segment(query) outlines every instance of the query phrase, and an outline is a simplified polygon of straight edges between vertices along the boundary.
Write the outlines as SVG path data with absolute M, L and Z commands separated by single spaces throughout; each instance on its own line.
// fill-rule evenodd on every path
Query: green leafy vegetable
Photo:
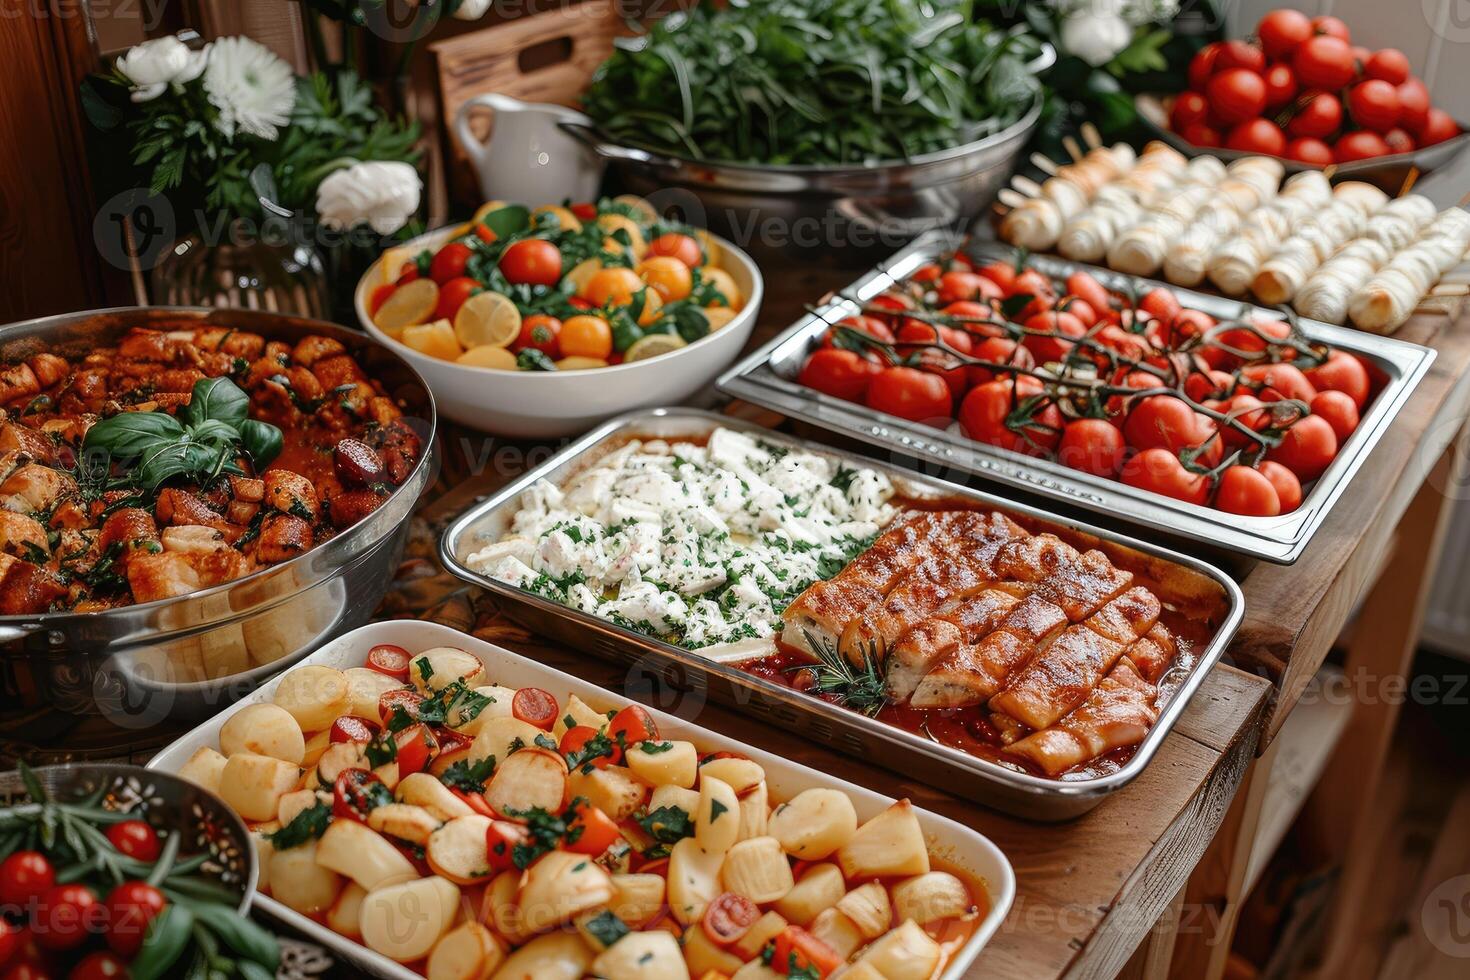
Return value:
M 301 811 L 286 825 L 277 831 L 264 835 L 276 850 L 287 850 L 304 844 L 320 837 L 324 834 L 331 821 L 331 808 L 323 803 L 318 803 Z

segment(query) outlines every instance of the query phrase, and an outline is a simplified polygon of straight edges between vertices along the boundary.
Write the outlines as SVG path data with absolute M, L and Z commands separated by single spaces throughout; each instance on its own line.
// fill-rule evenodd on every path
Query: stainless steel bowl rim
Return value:
M 0 344 L 12 340 L 18 332 L 39 333 L 54 327 L 83 323 L 94 317 L 147 313 L 162 316 L 201 317 L 256 316 L 285 319 L 304 329 L 318 330 L 344 340 L 381 349 L 405 370 L 423 393 L 428 414 L 429 431 L 421 440 L 423 450 L 408 478 L 385 499 L 380 509 L 412 487 L 416 498 L 421 489 L 420 478 L 431 464 L 432 448 L 437 431 L 437 412 L 432 391 L 411 363 L 369 335 L 331 322 L 268 311 L 190 306 L 109 307 L 105 308 L 36 318 L 0 326 Z M 337 551 L 356 553 L 365 529 L 371 525 L 370 516 L 288 561 L 262 568 L 244 577 L 180 596 L 92 612 L 63 611 L 22 615 L 0 615 L 0 642 L 39 632 L 64 629 L 74 621 L 120 620 L 132 616 L 145 615 L 170 606 L 209 598 L 254 584 L 275 575 L 286 575 L 309 564 L 310 560 Z M 179 633 L 196 632 L 291 599 L 292 594 L 282 594 L 273 600 L 236 609 L 214 621 L 198 622 Z M 316 579 L 308 588 L 326 579 Z

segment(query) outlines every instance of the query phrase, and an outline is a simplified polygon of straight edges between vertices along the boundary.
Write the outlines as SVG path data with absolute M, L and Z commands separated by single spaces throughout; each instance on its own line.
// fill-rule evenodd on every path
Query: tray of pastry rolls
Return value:
M 1057 257 L 1024 253 L 1003 242 L 933 232 L 918 239 L 729 370 L 717 384 L 729 394 L 868 443 L 897 460 L 961 483 L 978 477 L 1191 543 L 1279 563 L 1294 563 L 1435 358 L 1428 348 Z M 905 376 L 908 368 L 937 375 L 949 386 L 949 405 L 935 382 Z
M 626 686 L 641 698 L 692 721 L 712 698 L 770 724 L 980 802 L 1032 819 L 1062 821 L 1084 812 L 1134 779 L 1151 760 L 1233 635 L 1243 614 L 1240 590 L 1224 572 L 1198 559 L 1005 499 L 713 413 L 672 407 L 633 414 L 604 424 L 453 521 L 441 540 L 441 557 L 451 572 L 492 591 L 508 613 L 534 630 L 589 653 L 631 664 Z

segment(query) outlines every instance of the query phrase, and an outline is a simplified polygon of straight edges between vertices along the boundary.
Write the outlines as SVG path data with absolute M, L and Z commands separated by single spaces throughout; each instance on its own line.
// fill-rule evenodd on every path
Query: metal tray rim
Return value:
M 964 472 L 1165 533 L 1207 535 L 1224 548 L 1282 565 L 1298 559 L 1349 482 L 1434 361 L 1438 352 L 1423 346 L 1299 317 L 1307 334 L 1345 350 L 1369 355 L 1390 365 L 1390 382 L 1371 406 L 1348 444 L 1350 452 L 1339 454 L 1295 513 L 1274 518 L 1241 517 L 1170 499 L 1044 460 L 973 442 L 960 434 L 921 426 L 815 392 L 782 377 L 770 364 L 789 348 L 808 343 L 811 336 L 850 310 L 854 296 L 882 290 L 925 260 L 961 244 L 961 238 L 947 231 L 922 235 L 719 376 L 717 387 L 726 393 L 874 445 L 917 458 L 938 458 Z M 1274 312 L 1239 299 L 1221 297 L 1047 255 L 1036 255 L 1036 262 L 1066 271 L 1087 271 L 1106 284 L 1111 280 L 1165 286 L 1184 299 L 1208 306 L 1230 305 L 1269 315 Z M 991 254 L 1010 247 L 987 239 L 975 243 Z
M 1108 529 L 1067 519 L 1028 504 L 1003 499 L 997 495 L 929 477 L 825 445 L 806 441 L 719 413 L 687 408 L 661 408 L 624 414 L 597 427 L 550 458 L 465 511 L 448 525 L 440 540 L 440 560 L 455 576 L 533 608 L 617 639 L 630 646 L 666 657 L 697 670 L 712 673 L 785 703 L 798 711 L 856 727 L 897 747 L 918 752 L 972 776 L 1005 784 L 1008 788 L 1034 798 L 1060 800 L 1098 800 L 1130 783 L 1147 766 L 1208 674 L 1219 661 L 1244 617 L 1244 597 L 1235 580 L 1206 561 Z M 568 466 L 605 441 L 625 433 L 636 434 L 637 426 L 656 419 L 682 419 L 762 433 L 763 437 L 880 470 L 893 478 L 943 494 L 968 498 L 982 504 L 1066 527 L 1185 567 L 1214 581 L 1225 593 L 1226 611 L 1221 623 L 1195 665 L 1128 762 L 1113 773 L 1089 779 L 1054 780 L 1015 771 L 776 685 L 727 665 L 710 662 L 689 651 L 625 629 L 471 570 L 458 559 L 455 548 L 472 527 L 495 511 L 514 504 L 523 491 L 550 472 Z

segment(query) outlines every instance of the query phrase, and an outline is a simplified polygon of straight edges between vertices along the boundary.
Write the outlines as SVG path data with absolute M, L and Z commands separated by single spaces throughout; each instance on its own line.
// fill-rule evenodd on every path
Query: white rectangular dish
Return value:
M 617 709 L 636 702 L 495 645 L 438 624 L 405 620 L 369 624 L 342 636 L 310 655 L 296 666 L 321 665 L 342 669 L 361 665 L 370 647 L 387 642 L 415 652 L 437 646 L 455 646 L 479 656 L 493 682 L 510 687 L 539 686 L 560 698 L 572 693 L 599 710 Z M 918 809 L 918 816 L 932 854 L 985 888 L 991 906 L 969 941 L 943 966 L 943 980 L 956 980 L 963 976 L 1009 912 L 1016 890 L 1014 871 L 1000 849 L 983 835 L 947 818 Z M 850 796 L 862 821 L 889 807 L 893 799 L 750 746 L 649 707 L 663 735 L 692 741 L 703 751 L 736 751 L 762 764 L 773 796 L 784 801 L 807 788 L 820 787 L 841 789 Z M 290 909 L 267 895 L 256 895 L 256 906 L 369 974 L 394 980 L 421 980 L 421 975 L 336 933 L 311 918 Z M 223 723 L 248 705 L 271 700 L 280 681 L 280 676 L 172 743 L 149 762 L 147 767 L 175 774 L 200 746 L 217 747 Z

